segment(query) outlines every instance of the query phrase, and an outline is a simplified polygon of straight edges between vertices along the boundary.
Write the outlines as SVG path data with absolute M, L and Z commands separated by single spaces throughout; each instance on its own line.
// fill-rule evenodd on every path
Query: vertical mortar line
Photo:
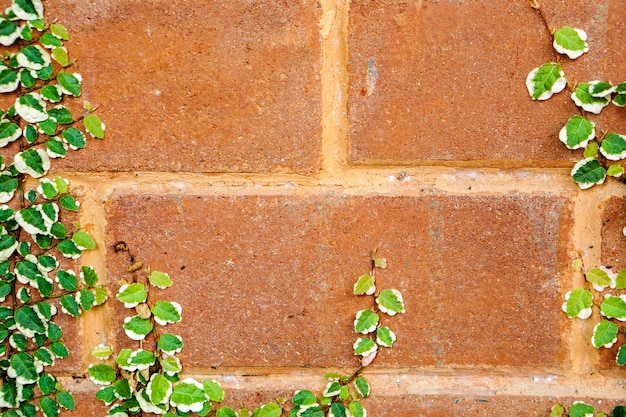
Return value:
M 108 285 L 108 278 L 106 274 L 106 258 L 105 235 L 106 223 L 105 204 L 107 192 L 103 187 L 103 183 L 97 179 L 90 181 L 88 177 L 82 176 L 78 179 L 67 176 L 70 180 L 70 186 L 81 193 L 77 196 L 80 202 L 79 221 L 82 227 L 91 234 L 97 245 L 96 249 L 85 251 L 80 259 L 80 265 L 92 266 L 98 275 L 98 285 Z M 90 353 L 95 346 L 101 343 L 107 344 L 109 328 L 108 323 L 108 311 L 105 304 L 81 314 L 81 361 L 85 372 L 89 363 L 94 361 Z
M 348 89 L 349 84 L 347 55 L 348 51 L 348 20 L 349 0 L 321 0 L 322 12 L 319 26 L 323 44 L 322 78 L 322 169 L 320 176 L 322 180 L 333 180 L 337 178 L 348 161 L 348 155 L 347 150 L 349 125 L 347 113 Z
M 601 199 L 601 194 L 605 193 L 605 187 L 594 187 L 592 190 L 579 191 L 574 203 L 574 216 L 573 237 L 574 255 L 580 258 L 583 262 L 583 271 L 572 272 L 571 280 L 564 282 L 563 294 L 583 285 L 585 281 L 584 271 L 601 264 L 601 230 L 602 226 L 601 213 L 598 207 L 598 203 Z M 577 318 L 569 319 L 569 338 L 571 370 L 575 376 L 589 374 L 597 367 L 599 360 L 599 351 L 592 346 L 590 342 L 594 325 L 597 321 L 599 313 L 595 309 L 591 318 L 583 320 Z

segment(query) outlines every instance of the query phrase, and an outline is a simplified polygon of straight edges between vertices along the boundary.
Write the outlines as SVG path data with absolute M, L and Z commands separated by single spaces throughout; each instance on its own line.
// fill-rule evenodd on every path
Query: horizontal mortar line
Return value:
M 400 369 L 388 370 L 377 369 L 363 374 L 372 387 L 372 395 L 389 396 L 425 395 L 489 397 L 500 396 L 517 396 L 563 398 L 600 398 L 610 400 L 623 400 L 626 390 L 626 380 L 622 378 L 609 378 L 598 375 L 576 376 L 566 376 L 551 372 L 540 372 L 510 375 L 499 373 L 474 372 L 449 370 L 445 372 L 423 372 L 413 369 Z M 249 371 L 242 371 L 202 373 L 183 373 L 182 378 L 193 378 L 197 380 L 214 379 L 220 382 L 228 395 L 228 390 L 249 392 L 280 391 L 290 392 L 300 389 L 308 389 L 318 392 L 322 392 L 328 381 L 322 377 L 327 370 L 310 369 L 287 372 L 250 375 Z M 94 392 L 100 388 L 86 378 L 60 378 L 61 382 L 71 379 L 72 385 L 66 387 L 75 391 Z
M 220 193 L 245 194 L 266 194 L 270 193 L 289 194 L 301 191 L 307 193 L 326 192 L 338 188 L 347 193 L 414 194 L 432 193 L 437 191 L 466 194 L 481 193 L 540 193 L 559 194 L 579 192 L 578 188 L 570 178 L 569 171 L 560 169 L 504 170 L 493 169 L 417 168 L 401 170 L 395 167 L 382 169 L 346 169 L 338 176 L 330 178 L 280 174 L 211 174 L 159 172 L 117 173 L 54 172 L 57 175 L 70 178 L 76 183 L 98 190 L 98 195 L 105 196 L 115 191 L 126 193 L 131 192 L 142 194 L 149 193 L 174 193 L 190 195 Z M 624 195 L 624 190 L 612 181 L 603 187 L 604 192 L 615 195 Z
M 577 161 L 559 160 L 523 159 L 516 160 L 496 159 L 449 160 L 427 159 L 405 159 L 400 161 L 396 159 L 373 158 L 356 161 L 351 161 L 350 165 L 354 167 L 371 167 L 384 166 L 413 167 L 421 167 L 425 166 L 436 167 L 445 167 L 473 169 L 478 168 L 513 169 L 531 169 L 554 168 L 566 168 L 571 170 L 574 165 Z

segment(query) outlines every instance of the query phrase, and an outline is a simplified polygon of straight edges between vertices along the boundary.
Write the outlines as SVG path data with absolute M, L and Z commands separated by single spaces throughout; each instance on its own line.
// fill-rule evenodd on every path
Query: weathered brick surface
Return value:
M 626 267 L 626 238 L 624 237 L 623 230 L 626 225 L 623 213 L 626 211 L 626 198 L 622 197 L 612 197 L 601 206 L 602 210 L 602 232 L 601 236 L 602 254 L 601 260 L 603 266 L 610 267 L 616 272 Z M 600 355 L 601 361 L 600 366 L 604 369 L 611 369 L 615 370 L 620 368 L 615 361 L 617 353 L 619 347 L 626 342 L 625 336 L 621 333 L 618 337 L 618 341 L 611 349 L 600 349 Z M 607 289 L 605 293 L 617 294 L 626 293 L 626 291 L 620 291 Z M 596 298 L 601 301 L 600 297 Z
M 558 142 L 558 132 L 569 116 L 578 112 L 565 92 L 546 102 L 533 102 L 526 91 L 525 78 L 532 69 L 554 58 L 543 20 L 524 2 L 502 1 L 415 1 L 353 1 L 350 10 L 350 85 L 351 159 L 354 164 L 382 160 L 429 161 L 474 161 L 489 160 L 495 164 L 556 165 L 579 158 Z M 573 63 L 564 61 L 564 67 L 577 82 L 600 78 L 622 80 L 618 55 L 605 52 L 608 45 L 623 45 L 624 36 L 614 24 L 625 14 L 621 1 L 580 2 L 541 1 L 552 26 L 576 25 L 590 32 L 590 53 Z M 607 129 L 624 130 L 626 124 L 618 109 L 612 109 L 606 114 L 595 119 Z
M 569 407 L 574 400 L 583 400 L 598 409 L 609 413 L 617 402 L 599 399 L 585 398 L 565 399 L 549 397 L 514 396 L 505 395 L 497 396 L 471 396 L 460 394 L 458 395 L 412 395 L 393 397 L 377 398 L 368 403 L 368 412 L 372 415 L 391 415 L 399 417 L 451 417 L 508 416 L 512 417 L 523 416 L 548 416 L 552 405 L 559 403 Z
M 397 366 L 442 365 L 558 365 L 565 349 L 559 336 L 563 319 L 559 310 L 561 290 L 557 279 L 568 261 L 565 256 L 570 223 L 570 204 L 565 198 L 545 196 L 511 196 L 360 197 L 331 194 L 296 196 L 187 196 L 165 195 L 148 196 L 116 195 L 108 204 L 107 246 L 121 239 L 129 244 L 135 258 L 149 263 L 152 269 L 171 271 L 176 285 L 167 295 L 184 305 L 184 324 L 174 327 L 185 339 L 184 362 L 187 367 L 230 366 L 352 366 L 350 326 L 356 311 L 369 305 L 350 294 L 354 280 L 369 269 L 367 254 L 374 248 L 389 259 L 390 268 L 381 275 L 381 285 L 398 287 L 405 296 L 407 313 L 389 322 L 401 337 L 392 355 L 382 354 L 376 364 Z M 127 257 L 109 251 L 109 272 L 114 279 L 129 278 Z M 123 318 L 123 312 L 118 309 L 110 316 Z
M 77 66 L 71 68 L 84 76 L 84 98 L 101 107 L 99 113 L 107 125 L 107 141 L 93 141 L 80 157 L 67 160 L 64 166 L 80 170 L 135 170 L 207 172 L 226 171 L 263 172 L 280 170 L 306 173 L 318 170 L 320 156 L 321 114 L 321 91 L 319 75 L 321 67 L 321 43 L 317 23 L 320 10 L 315 1 L 261 2 L 231 1 L 218 3 L 196 0 L 183 3 L 158 0 L 135 2 L 112 0 L 87 4 L 80 0 L 59 0 L 47 5 L 50 14 L 60 19 L 68 28 L 72 39 L 68 45 L 71 55 L 78 58 Z

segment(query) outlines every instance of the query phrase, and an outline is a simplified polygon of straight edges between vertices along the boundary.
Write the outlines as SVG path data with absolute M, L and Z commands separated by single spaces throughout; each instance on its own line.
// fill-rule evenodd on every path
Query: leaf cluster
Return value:
M 0 403 L 2 417 L 42 415 L 46 417 L 57 417 L 63 409 L 73 410 L 77 407 L 72 396 L 47 369 L 70 355 L 63 339 L 63 329 L 53 321 L 59 310 L 74 318 L 106 301 L 108 291 L 98 284 L 97 272 L 91 267 L 83 265 L 77 273 L 67 266 L 68 260 L 80 258 L 82 251 L 96 248 L 94 238 L 77 224 L 63 220 L 79 210 L 79 203 L 72 194 L 68 181 L 60 177 L 46 178 L 51 166 L 51 159 L 67 156 L 68 149 L 77 150 L 85 147 L 87 135 L 104 138 L 104 126 L 91 109 L 85 114 L 75 118 L 66 103 L 81 95 L 81 76 L 67 71 L 71 64 L 64 44 L 69 38 L 66 28 L 59 23 L 47 24 L 44 20 L 42 0 L 14 0 L 0 17 L 0 45 L 5 48 L 0 56 L 0 93 L 8 97 L 9 107 L 0 111 L 0 207 Z

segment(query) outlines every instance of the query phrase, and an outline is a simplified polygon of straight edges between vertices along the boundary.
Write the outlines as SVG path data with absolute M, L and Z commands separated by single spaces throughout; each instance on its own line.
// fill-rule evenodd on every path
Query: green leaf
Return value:
M 577 106 L 582 108 L 584 110 L 595 114 L 599 114 L 605 106 L 606 107 L 610 102 L 609 98 L 602 97 L 595 97 L 591 94 L 590 90 L 591 86 L 589 83 L 579 83 L 571 96 L 571 97 Z
M 326 386 L 324 391 L 323 392 L 323 397 L 331 398 L 339 395 L 341 391 L 341 384 L 337 381 L 330 381 Z
M 584 31 L 566 26 L 564 26 L 555 31 L 553 46 L 556 51 L 561 54 L 566 54 L 571 59 L 575 59 L 577 58 L 589 50 L 587 42 L 586 43 L 587 35 Z
M 37 385 L 42 392 L 44 396 L 48 395 L 57 391 L 56 384 L 57 386 L 57 381 L 55 377 L 50 374 L 45 373 L 41 375 L 37 382 Z
M 57 23 L 51 23 L 50 26 L 51 33 L 58 38 L 64 40 L 69 40 L 69 35 L 66 28 L 62 25 Z
M 168 356 L 160 360 L 161 367 L 166 374 L 172 376 L 181 372 L 182 371 L 182 367 L 179 359 L 173 356 Z
M 163 272 L 157 271 L 151 271 L 149 278 L 150 283 L 157 288 L 164 289 L 171 286 L 173 283 L 171 279 L 168 274 Z
M 90 310 L 95 304 L 95 296 L 93 292 L 87 289 L 81 289 L 77 295 L 77 300 L 82 308 L 86 311 Z
M 605 297 L 603 301 L 600 305 L 600 310 L 603 315 L 608 318 L 615 318 L 621 321 L 626 321 L 626 302 L 624 299 L 626 295 L 620 296 L 609 296 L 611 295 Z
M 77 212 L 79 208 L 79 203 L 75 200 L 73 196 L 69 195 L 65 195 L 59 199 L 59 202 L 64 209 L 71 211 Z
M 30 21 L 44 18 L 43 14 L 44 8 L 41 0 L 13 0 L 12 6 L 12 10 L 19 19 Z
M 606 170 L 596 158 L 585 158 L 577 163 L 573 168 L 571 172 L 572 177 L 581 189 L 587 189 L 595 185 L 599 185 L 603 183 L 606 177 Z
M 66 237 L 67 231 L 66 226 L 61 223 L 56 222 L 52 225 L 50 229 L 50 235 L 58 239 L 63 239 Z M 70 241 L 74 248 L 73 242 Z
M 52 48 L 52 56 L 56 62 L 60 64 L 64 68 L 68 66 L 70 62 L 69 61 L 69 57 L 66 48 L 62 47 Z
M 96 114 L 90 114 L 83 119 L 84 125 L 86 130 L 92 137 L 102 139 L 104 138 L 104 133 L 105 127 Z
M 47 335 L 49 339 L 53 342 L 58 342 L 61 338 L 63 334 L 62 335 L 62 330 L 56 323 L 52 322 L 48 323 Z
M 95 365 L 90 365 L 88 371 L 90 378 L 95 384 L 104 385 L 108 385 L 115 381 L 117 374 L 114 368 L 107 364 L 97 364 Z
M 39 178 L 46 174 L 50 168 L 50 160 L 46 152 L 40 149 L 31 148 L 25 151 L 17 153 L 14 157 L 14 166 L 17 171 L 23 174 L 27 174 L 34 178 Z
M 43 368 L 41 365 L 37 366 L 33 358 L 27 353 L 20 352 L 18 353 L 14 353 L 10 358 L 10 366 L 7 371 L 8 376 L 15 379 L 17 383 L 23 385 L 32 384 L 36 382 Z
M 256 415 L 256 417 L 280 417 L 282 413 L 282 409 L 279 404 L 275 403 L 270 403 L 261 407 Z
M 619 290 L 624 289 L 626 288 L 626 268 L 619 270 L 616 276 L 615 288 Z
M 59 405 L 66 409 L 71 410 L 76 410 L 76 405 L 73 396 L 67 391 L 60 391 L 56 396 L 57 402 L 58 400 Z
M 367 334 L 375 331 L 379 321 L 379 315 L 371 310 L 365 309 L 357 312 L 355 321 L 354 322 L 354 330 L 358 333 Z
M 164 404 L 168 402 L 173 390 L 172 384 L 168 379 L 161 375 L 157 374 L 153 374 L 146 388 L 146 392 L 151 401 L 154 405 Z
M 566 313 L 569 318 L 578 317 L 584 319 L 590 317 L 592 311 L 591 308 L 593 301 L 593 296 L 591 292 L 585 288 L 579 287 L 565 295 L 566 302 L 562 304 L 562 310 Z
M 204 380 L 203 383 L 204 390 L 206 394 L 211 401 L 219 403 L 224 399 L 225 393 L 221 386 L 219 382 L 215 380 Z
M 108 387 L 101 388 L 95 395 L 96 399 L 103 401 L 107 405 L 112 403 L 112 402 L 116 400 L 115 392 L 115 388 L 112 386 L 106 386 Z
M 9 46 L 13 44 L 15 40 L 19 37 L 20 32 L 20 28 L 13 22 L 7 19 L 2 18 L 0 21 L 0 43 L 4 46 Z
M 381 346 L 388 347 L 388 348 L 392 347 L 395 342 L 396 338 L 395 333 L 390 330 L 387 326 L 382 326 L 376 330 L 376 342 Z
M 140 316 L 136 315 L 134 316 L 125 318 L 123 327 L 127 336 L 133 340 L 143 340 L 153 329 L 153 325 L 149 319 L 142 319 Z
M 61 105 L 52 108 L 47 111 L 49 117 L 57 121 L 58 124 L 70 124 L 74 122 L 72 115 L 69 109 Z
M 83 230 L 78 230 L 73 234 L 72 239 L 76 245 L 77 248 L 81 250 L 96 249 L 96 244 L 94 240 L 91 235 L 87 232 Z
M 594 347 L 599 348 L 603 347 L 610 348 L 617 341 L 618 327 L 615 323 L 607 320 L 603 320 L 595 326 L 592 338 L 592 343 Z
M 81 84 L 82 78 L 78 73 L 70 74 L 65 72 L 61 72 L 57 74 L 57 80 L 61 86 L 65 94 L 72 95 L 76 97 L 80 96 L 81 92 Z
M 216 417 L 238 417 L 238 415 L 235 411 L 235 410 L 229 407 L 222 407 L 217 410 Z
M 562 91 L 565 87 L 567 83 L 564 77 L 564 73 L 559 64 L 553 63 L 546 63 L 537 68 L 533 69 L 528 75 L 526 79 L 526 85 L 530 95 L 533 100 L 547 100 L 555 93 Z
M 306 406 L 318 403 L 317 402 L 317 398 L 315 394 L 309 390 L 299 390 L 294 393 L 292 399 L 292 403 L 295 405 Z
M 592 96 L 597 97 L 606 97 L 611 95 L 617 88 L 617 86 L 614 86 L 607 82 L 601 81 L 592 81 L 588 84 L 590 84 L 590 92 Z
M 110 346 L 106 346 L 103 344 L 99 344 L 92 350 L 91 355 L 98 359 L 102 360 L 106 360 L 113 354 L 113 350 Z
M 33 44 L 22 47 L 16 57 L 17 61 L 20 66 L 29 70 L 37 71 L 42 69 L 50 64 L 50 57 L 48 53 L 45 49 L 38 45 L 31 45 Z
M 612 102 L 613 102 L 613 104 L 619 107 L 625 107 L 626 105 L 626 94 L 617 94 L 614 98 Z
M 96 305 L 100 305 L 104 303 L 108 297 L 108 291 L 106 287 L 102 286 L 99 286 L 94 288 L 95 296 L 95 301 Z
M 61 131 L 61 134 L 64 140 L 68 142 L 71 149 L 75 150 L 82 149 L 86 147 L 86 137 L 81 131 L 74 127 L 70 127 Z
M 4 120 L 0 122 L 0 147 L 5 147 L 7 144 L 12 142 L 19 138 L 22 134 L 22 129 L 15 123 L 9 122 Z
M 304 408 L 298 412 L 296 414 L 297 417 L 324 417 L 324 412 L 320 405 L 315 405 L 308 407 Z M 322 398 L 322 400 L 330 400 L 330 398 Z
M 73 241 L 69 240 L 62 240 L 57 246 L 57 248 L 64 256 L 69 258 L 76 259 L 80 257 L 83 252 L 77 247 Z
M 60 302 L 62 307 L 63 312 L 74 317 L 80 316 L 81 312 L 79 305 L 73 296 L 69 295 L 65 295 L 60 298 Z
M 347 411 L 345 407 L 342 403 L 332 403 L 329 410 L 328 415 L 328 417 L 346 417 L 348 416 Z
M 56 343 L 52 343 L 49 347 L 52 352 L 58 357 L 62 359 L 65 359 L 69 357 L 69 351 L 65 345 L 59 342 L 54 342 Z M 52 324 L 54 323 L 49 323 Z
M 39 404 L 40 408 L 43 413 L 44 417 L 58 417 L 60 412 L 58 406 L 57 402 L 53 399 L 49 397 L 44 397 L 39 400 Z
M 68 146 L 57 137 L 54 137 L 46 141 L 46 146 L 48 154 L 52 158 L 64 158 L 67 154 Z
M 182 320 L 181 316 L 182 308 L 179 304 L 175 302 L 157 301 L 154 305 L 151 310 L 154 316 L 156 322 L 161 325 L 165 325 L 169 323 L 176 323 Z
M 377 350 L 377 344 L 372 340 L 368 338 L 358 338 L 353 346 L 355 356 L 356 355 L 360 355 L 364 357 L 371 354 Z
M 46 326 L 42 320 L 31 306 L 24 306 L 16 309 L 14 315 L 17 326 L 21 333 L 28 337 L 32 338 L 35 333 L 45 334 L 46 330 Z
M 39 38 L 39 42 L 45 47 L 46 47 L 50 49 L 57 47 L 62 47 L 63 43 L 61 39 L 53 35 L 52 33 L 46 32 Z
M 570 406 L 569 411 L 569 417 L 593 417 L 595 411 L 594 407 L 581 401 L 574 401 L 574 403 Z
M 137 305 L 146 301 L 148 292 L 143 284 L 139 283 L 135 283 L 131 284 L 126 284 L 120 287 L 118 293 L 116 297 L 119 301 L 123 302 L 126 308 L 133 308 Z
M 379 306 L 379 310 L 391 316 L 393 316 L 398 313 L 404 313 L 405 311 L 404 304 L 401 293 L 397 290 L 393 289 L 384 289 L 376 298 L 376 302 Z
M 38 123 L 38 128 L 41 133 L 48 135 L 54 135 L 56 132 L 58 125 L 54 119 L 49 118 L 45 120 Z
M 616 356 L 616 363 L 620 366 L 622 366 L 626 364 L 626 344 L 625 344 L 621 346 L 620 347 Z
M 372 295 L 376 290 L 374 277 L 373 277 L 368 274 L 360 276 L 355 284 L 353 291 L 355 295 L 361 295 L 365 294 L 368 295 Z
M 622 405 L 618 405 L 613 409 L 611 413 L 611 417 L 626 417 L 626 406 Z M 596 417 L 600 417 L 599 415 Z
M 366 417 L 366 413 L 365 410 L 362 405 L 359 401 L 352 401 L 349 406 L 351 416 L 354 417 Z
M 42 87 L 40 91 L 43 98 L 48 101 L 54 103 L 60 102 L 62 98 L 62 93 L 60 88 L 56 85 L 47 85 Z
M 603 291 L 605 287 L 611 286 L 612 280 L 608 272 L 604 269 L 599 267 L 595 267 L 585 273 L 585 276 L 588 281 L 593 284 L 594 288 L 598 291 Z
M 74 272 L 70 270 L 58 270 L 56 273 L 56 280 L 58 283 L 60 288 L 66 291 L 71 292 L 75 291 L 78 285 L 78 281 Z
M 589 141 L 595 138 L 595 124 L 583 117 L 578 115 L 575 115 L 570 118 L 564 127 L 560 130 L 559 137 L 560 141 L 566 145 L 568 149 L 572 149 L 585 148 Z
M 354 384 L 357 391 L 361 397 L 365 398 L 369 396 L 370 394 L 370 386 L 366 379 L 364 377 L 360 376 L 355 379 Z
M 622 159 L 626 157 L 626 136 L 610 132 L 609 132 L 601 143 L 600 147 L 600 151 L 604 157 L 609 160 L 616 161 Z
M 170 401 L 171 405 L 177 408 L 180 412 L 198 411 L 202 409 L 203 405 L 206 400 L 204 390 L 200 387 L 202 385 L 191 379 L 186 379 L 174 386 Z
M 618 178 L 624 175 L 625 170 L 623 166 L 617 164 L 613 164 L 608 167 L 607 171 L 607 175 L 610 176 Z

